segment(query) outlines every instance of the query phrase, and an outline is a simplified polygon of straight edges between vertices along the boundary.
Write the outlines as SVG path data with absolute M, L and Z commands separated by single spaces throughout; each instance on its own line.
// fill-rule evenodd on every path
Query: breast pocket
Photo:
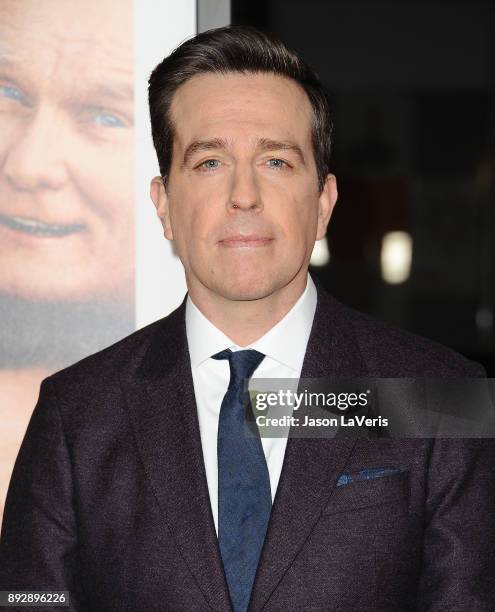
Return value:
M 394 474 L 356 481 L 340 486 L 336 486 L 323 510 L 321 515 L 331 515 L 391 504 L 401 505 L 407 507 L 409 499 L 409 470 Z

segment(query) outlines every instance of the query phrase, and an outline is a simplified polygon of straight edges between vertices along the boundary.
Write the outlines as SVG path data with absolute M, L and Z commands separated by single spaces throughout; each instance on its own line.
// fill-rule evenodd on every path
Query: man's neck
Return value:
M 208 290 L 202 289 L 192 283 L 188 285 L 189 294 L 194 304 L 210 322 L 219 329 L 237 345 L 243 347 L 248 345 L 259 339 L 280 321 L 291 309 L 304 292 L 307 281 L 307 273 L 294 279 L 291 283 L 267 296 L 256 300 L 229 300 Z

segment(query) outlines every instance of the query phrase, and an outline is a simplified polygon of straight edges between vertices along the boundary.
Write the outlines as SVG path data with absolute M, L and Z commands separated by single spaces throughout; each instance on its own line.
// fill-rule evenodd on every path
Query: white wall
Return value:
M 136 327 L 138 328 L 166 315 L 179 305 L 183 298 L 186 290 L 183 268 L 178 258 L 174 255 L 170 244 L 163 236 L 162 229 L 149 195 L 149 186 L 151 178 L 159 173 L 155 152 L 152 143 L 147 97 L 147 82 L 152 69 L 181 42 L 196 33 L 196 2 L 192 0 L 135 0 L 134 12 L 135 102 L 136 143 Z

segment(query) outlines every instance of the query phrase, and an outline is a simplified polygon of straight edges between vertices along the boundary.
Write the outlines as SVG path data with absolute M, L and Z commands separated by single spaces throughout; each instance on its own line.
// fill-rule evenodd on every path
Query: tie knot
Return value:
M 250 378 L 256 369 L 263 360 L 265 355 L 255 350 L 251 349 L 236 351 L 234 352 L 229 349 L 226 349 L 212 356 L 212 358 L 218 360 L 227 359 L 229 360 L 231 375 L 235 381 L 239 381 Z

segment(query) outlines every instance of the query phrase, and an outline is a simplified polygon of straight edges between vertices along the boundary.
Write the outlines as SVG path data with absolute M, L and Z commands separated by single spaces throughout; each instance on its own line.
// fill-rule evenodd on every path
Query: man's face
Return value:
M 315 240 L 323 237 L 336 197 L 335 179 L 330 174 L 321 195 L 318 190 L 317 174 L 311 141 L 312 109 L 304 90 L 292 80 L 269 74 L 231 74 L 225 75 L 204 74 L 192 78 L 179 88 L 172 100 L 171 113 L 174 129 L 172 164 L 166 192 L 157 179 L 152 182 L 152 196 L 163 224 L 167 238 L 173 239 L 187 275 L 189 290 L 200 287 L 229 300 L 254 300 L 270 295 L 305 275 Z
M 0 291 L 35 300 L 90 300 L 104 298 L 131 300 L 134 287 L 133 156 L 132 29 L 132 3 L 110 0 L 88 3 L 82 0 L 2 1 L 0 11 Z

